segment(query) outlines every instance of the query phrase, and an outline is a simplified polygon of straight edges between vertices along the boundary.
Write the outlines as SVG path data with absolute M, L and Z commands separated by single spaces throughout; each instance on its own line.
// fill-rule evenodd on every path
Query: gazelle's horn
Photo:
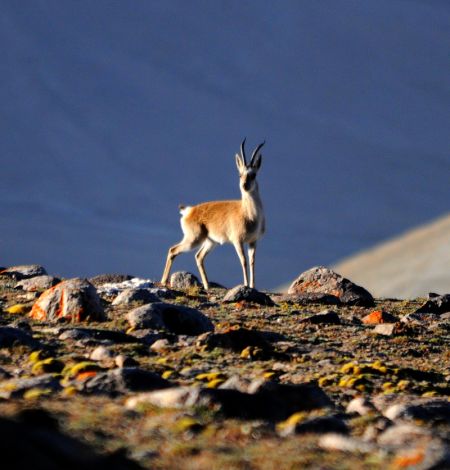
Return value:
M 262 142 L 262 143 L 257 146 L 252 155 L 251 162 L 250 161 L 250 166 L 253 166 L 254 162 L 255 159 L 258 154 L 258 153 L 262 147 L 265 143 L 265 141 Z
M 247 165 L 245 151 L 245 146 L 246 138 L 244 138 L 241 144 L 241 156 L 243 159 L 245 165 Z

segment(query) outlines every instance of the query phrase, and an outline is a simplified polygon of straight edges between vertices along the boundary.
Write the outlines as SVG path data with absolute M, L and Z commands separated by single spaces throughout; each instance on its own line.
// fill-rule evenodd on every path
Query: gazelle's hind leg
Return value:
M 161 280 L 161 284 L 166 285 L 170 274 L 170 270 L 173 262 L 176 256 L 181 253 L 189 251 L 193 249 L 200 244 L 201 240 L 193 240 L 184 238 L 181 242 L 169 248 L 165 267 L 163 275 Z
M 203 285 L 205 290 L 209 290 L 209 284 L 206 273 L 204 267 L 203 261 L 206 256 L 217 244 L 211 240 L 207 238 L 195 256 L 196 261 L 201 277 Z

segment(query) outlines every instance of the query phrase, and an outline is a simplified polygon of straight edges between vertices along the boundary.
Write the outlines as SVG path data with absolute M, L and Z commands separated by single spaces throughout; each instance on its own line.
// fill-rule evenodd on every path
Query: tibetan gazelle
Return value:
M 263 234 L 265 230 L 265 217 L 256 179 L 257 172 L 260 168 L 262 157 L 260 151 L 264 142 L 255 148 L 249 164 L 246 162 L 245 149 L 245 138 L 241 145 L 241 153 L 236 155 L 236 162 L 240 179 L 241 200 L 219 201 L 208 202 L 188 207 L 180 206 L 181 220 L 181 226 L 184 236 L 182 241 L 169 249 L 161 284 L 167 284 L 172 264 L 178 254 L 189 251 L 200 246 L 195 256 L 196 261 L 204 287 L 207 291 L 209 287 L 208 279 L 204 267 L 204 257 L 218 244 L 231 243 L 235 248 L 242 266 L 244 282 L 246 286 L 254 287 L 254 274 L 255 254 L 257 241 Z M 247 262 L 244 251 L 244 244 L 248 244 L 248 252 L 250 267 L 250 283 L 247 274 Z

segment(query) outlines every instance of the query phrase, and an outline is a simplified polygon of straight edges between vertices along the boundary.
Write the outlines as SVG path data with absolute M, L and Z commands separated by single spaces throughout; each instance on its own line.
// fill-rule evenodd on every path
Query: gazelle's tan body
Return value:
M 265 217 L 256 179 L 256 174 L 261 164 L 261 157 L 259 151 L 263 144 L 256 148 L 249 165 L 245 160 L 244 141 L 241 146 L 241 155 L 235 155 L 240 177 L 241 200 L 219 201 L 207 202 L 194 206 L 182 207 L 180 211 L 182 215 L 180 222 L 184 236 L 182 241 L 169 249 L 167 260 L 161 283 L 166 285 L 174 258 L 181 252 L 189 251 L 199 246 L 200 248 L 195 257 L 204 288 L 208 289 L 209 285 L 203 263 L 204 258 L 217 244 L 230 243 L 234 245 L 243 269 L 244 284 L 254 288 L 254 269 L 256 242 L 263 234 L 265 230 Z M 248 250 L 250 265 L 250 284 L 247 275 L 247 263 L 244 251 L 244 244 L 248 244 Z

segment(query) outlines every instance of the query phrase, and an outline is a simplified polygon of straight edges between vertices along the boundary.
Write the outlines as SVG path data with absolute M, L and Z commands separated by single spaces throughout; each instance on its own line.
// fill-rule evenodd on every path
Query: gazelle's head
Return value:
M 241 144 L 241 150 L 240 155 L 236 153 L 236 162 L 239 173 L 240 179 L 240 185 L 241 191 L 246 192 L 250 192 L 254 191 L 257 187 L 256 176 L 259 169 L 260 169 L 262 158 L 260 151 L 265 142 L 258 145 L 255 149 L 252 155 L 249 165 L 246 160 L 245 149 L 245 138 Z

